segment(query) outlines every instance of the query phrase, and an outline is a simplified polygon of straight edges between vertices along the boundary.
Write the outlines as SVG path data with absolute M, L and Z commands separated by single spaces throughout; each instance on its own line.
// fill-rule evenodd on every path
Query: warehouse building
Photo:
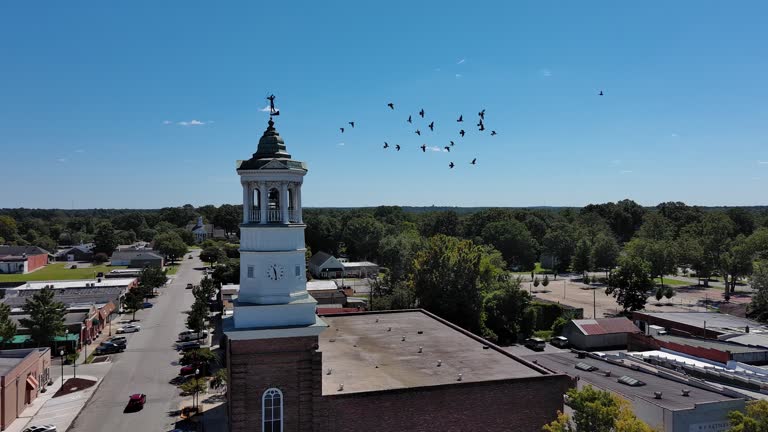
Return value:
M 617 349 L 626 348 L 628 343 L 628 335 L 641 332 L 629 319 L 622 317 L 618 318 L 609 318 L 587 319 L 572 320 L 563 328 L 562 335 L 568 339 L 570 345 L 579 349 L 591 351 L 605 349 Z

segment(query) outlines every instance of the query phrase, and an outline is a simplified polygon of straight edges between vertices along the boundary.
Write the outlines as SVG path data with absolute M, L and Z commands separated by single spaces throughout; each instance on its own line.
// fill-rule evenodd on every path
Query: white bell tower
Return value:
M 243 219 L 240 228 L 240 289 L 233 316 L 233 330 L 254 330 L 249 338 L 263 338 L 319 334 L 326 326 L 316 315 L 316 302 L 306 291 L 305 226 L 302 219 L 301 188 L 307 169 L 305 162 L 293 161 L 270 116 L 268 127 L 259 141 L 257 152 L 248 160 L 238 161 L 237 170 L 240 177 L 243 191 Z M 269 330 L 267 335 L 257 335 L 258 329 Z

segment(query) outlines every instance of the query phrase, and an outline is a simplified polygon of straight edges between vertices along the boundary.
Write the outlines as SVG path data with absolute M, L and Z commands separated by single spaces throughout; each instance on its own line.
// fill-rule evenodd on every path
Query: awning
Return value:
M 32 390 L 36 390 L 39 384 L 37 380 L 33 375 L 28 375 L 26 380 L 27 384 L 31 387 Z

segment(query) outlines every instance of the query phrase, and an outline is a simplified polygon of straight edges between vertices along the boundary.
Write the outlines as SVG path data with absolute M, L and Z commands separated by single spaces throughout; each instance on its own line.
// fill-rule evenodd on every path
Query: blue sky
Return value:
M 276 124 L 294 158 L 310 164 L 302 196 L 306 206 L 433 205 L 486 206 L 580 205 L 630 198 L 648 206 L 670 199 L 705 205 L 767 205 L 768 172 L 768 3 L 762 1 L 572 2 L 533 0 L 508 2 L 387 1 L 383 2 L 256 2 L 252 1 L 2 2 L 0 10 L 0 207 L 151 208 L 174 205 L 238 203 L 242 196 L 233 161 L 250 157 L 266 125 L 265 96 L 275 92 L 282 113 Z M 424 120 L 410 126 L 404 121 L 423 107 L 437 128 L 429 133 Z M 495 137 L 477 132 L 474 126 L 479 109 L 486 108 L 486 126 L 499 132 Z M 455 140 L 453 152 L 421 151 L 419 145 L 442 147 Z M 381 149 L 384 141 L 404 147 L 400 153 Z M 464 139 L 457 137 L 462 126 L 469 132 Z M 463 125 L 454 120 L 463 113 Z

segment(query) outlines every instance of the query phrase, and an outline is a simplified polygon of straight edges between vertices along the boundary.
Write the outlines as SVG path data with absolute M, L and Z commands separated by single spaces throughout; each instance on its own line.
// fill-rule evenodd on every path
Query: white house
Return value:
M 314 277 L 321 278 L 336 278 L 344 276 L 344 264 L 340 262 L 337 258 L 325 252 L 320 251 L 314 254 L 309 261 L 309 271 Z

